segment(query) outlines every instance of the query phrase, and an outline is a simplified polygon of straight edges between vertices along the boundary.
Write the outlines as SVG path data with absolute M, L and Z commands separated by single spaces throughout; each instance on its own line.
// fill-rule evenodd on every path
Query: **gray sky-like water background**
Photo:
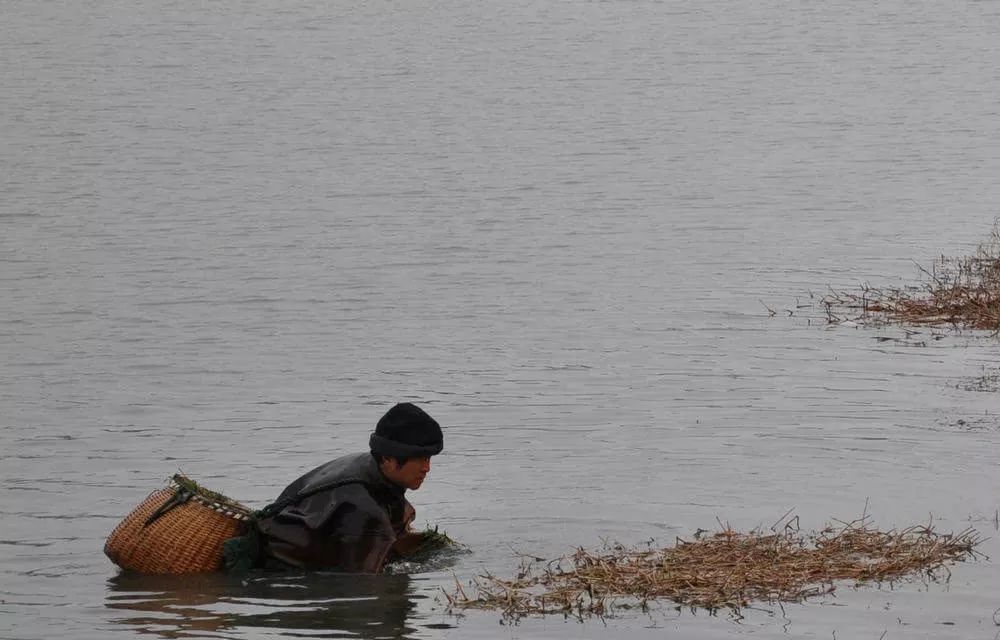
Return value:
M 0 639 L 382 637 L 433 638 L 996 638 L 1000 569 L 992 558 L 953 566 L 948 583 L 911 582 L 838 591 L 805 604 L 751 608 L 743 620 L 670 608 L 581 623 L 553 617 L 500 626 L 498 613 L 447 614 L 440 592 L 483 571 L 513 575 L 523 553 L 551 557 L 607 541 L 669 543 L 700 528 L 768 526 L 792 508 L 806 530 L 869 511 L 882 529 L 933 521 L 942 532 L 976 527 L 988 557 L 1000 556 L 994 519 L 1000 503 L 998 391 L 990 384 L 1000 353 L 996 339 L 964 333 L 828 326 L 817 300 L 831 288 L 913 285 L 938 255 L 967 255 L 988 237 L 1000 208 L 1000 7 L 991 2 L 689 2 L 632 0 L 116 2 L 0 2 Z M 447 445 L 422 490 L 411 494 L 420 522 L 439 525 L 471 549 L 446 567 L 382 577 L 307 576 L 165 579 L 121 575 L 102 553 L 103 540 L 122 516 L 177 470 L 253 506 L 263 506 L 300 473 L 334 456 L 362 449 L 378 416 L 401 399 L 418 402 L 444 425 Z

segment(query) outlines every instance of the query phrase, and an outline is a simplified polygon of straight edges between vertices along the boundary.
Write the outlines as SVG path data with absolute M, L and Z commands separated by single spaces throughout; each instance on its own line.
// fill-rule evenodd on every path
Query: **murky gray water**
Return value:
M 909 284 L 937 254 L 966 254 L 989 234 L 1000 200 L 1000 5 L 984 2 L 484 2 L 44 2 L 0 4 L 0 421 L 0 638 L 226 637 L 599 638 L 995 638 L 1000 574 L 991 559 L 953 567 L 950 585 L 911 583 L 878 590 L 841 587 L 835 597 L 783 609 L 763 607 L 741 621 L 671 610 L 580 624 L 550 618 L 502 628 L 490 612 L 451 618 L 443 610 L 439 590 L 484 570 L 512 574 L 522 553 L 552 556 L 607 540 L 666 543 L 721 520 L 741 529 L 771 523 L 792 507 L 808 529 L 870 510 L 883 528 L 935 520 L 939 529 L 993 531 L 1000 490 L 993 447 L 1000 436 L 998 392 L 968 383 L 997 367 L 998 342 L 975 337 L 826 326 L 815 300 L 830 287 Z M 375 579 L 298 576 L 244 583 L 217 576 L 185 580 L 121 577 L 101 553 L 103 540 L 122 515 L 177 470 L 259 507 L 306 468 L 364 445 L 374 422 L 394 401 L 418 401 L 446 427 L 446 448 L 423 489 L 411 495 L 421 522 L 437 524 L 472 548 L 449 569 Z

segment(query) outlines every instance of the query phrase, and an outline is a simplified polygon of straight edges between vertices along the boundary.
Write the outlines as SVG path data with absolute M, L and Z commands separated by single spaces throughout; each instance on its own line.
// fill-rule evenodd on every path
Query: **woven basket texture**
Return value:
M 198 495 L 168 510 L 147 525 L 148 518 L 175 496 L 178 487 L 168 487 L 152 493 L 120 522 L 108 537 L 104 549 L 106 555 L 116 564 L 125 569 L 148 574 L 181 574 L 216 571 L 221 569 L 223 561 L 222 545 L 225 540 L 243 534 L 250 511 L 238 504 L 221 504 Z

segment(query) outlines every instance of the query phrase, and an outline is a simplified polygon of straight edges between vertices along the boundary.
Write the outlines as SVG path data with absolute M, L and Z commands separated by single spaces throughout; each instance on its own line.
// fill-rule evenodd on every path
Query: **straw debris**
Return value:
M 941 256 L 929 270 L 918 266 L 926 281 L 921 287 L 875 289 L 865 284 L 859 293 L 833 291 L 822 299 L 829 323 L 839 323 L 849 320 L 873 325 L 896 324 L 935 326 L 949 325 L 956 328 L 987 330 L 1000 333 L 1000 222 L 995 222 L 990 239 L 979 246 L 975 255 L 955 258 Z
M 645 611 L 654 600 L 668 599 L 680 605 L 715 611 L 728 608 L 735 616 L 752 602 L 797 602 L 834 591 L 835 581 L 854 581 L 856 585 L 891 581 L 919 574 L 930 580 L 939 580 L 941 568 L 950 577 L 944 564 L 972 558 L 981 539 L 972 528 L 956 534 L 937 534 L 930 525 L 887 531 L 873 529 L 866 516 L 849 523 L 839 523 L 807 536 L 789 525 L 779 531 L 741 533 L 725 526 L 715 534 L 697 535 L 691 540 L 678 539 L 675 546 L 658 549 L 635 549 L 617 545 L 597 553 L 580 548 L 575 553 L 548 562 L 535 558 L 524 562 L 515 578 L 503 578 L 486 573 L 471 580 L 469 592 L 456 580 L 454 593 L 444 592 L 451 609 L 499 609 L 507 619 L 516 620 L 526 615 L 558 613 L 579 618 L 608 615 L 617 610 L 639 607 Z

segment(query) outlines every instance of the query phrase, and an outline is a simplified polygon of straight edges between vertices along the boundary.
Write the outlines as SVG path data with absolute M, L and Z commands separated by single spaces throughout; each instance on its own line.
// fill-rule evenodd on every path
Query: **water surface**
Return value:
M 965 255 L 989 235 L 1000 198 L 999 9 L 989 2 L 881 3 L 566 1 L 356 3 L 251 1 L 234 5 L 161 2 L 6 3 L 0 23 L 0 181 L 0 638 L 344 637 L 471 638 L 691 637 L 994 638 L 999 578 L 992 560 L 952 567 L 951 582 L 852 590 L 809 604 L 751 610 L 743 621 L 673 609 L 582 624 L 549 618 L 501 628 L 494 613 L 448 616 L 440 592 L 482 571 L 513 574 L 523 553 L 550 557 L 607 540 L 669 543 L 700 528 L 768 526 L 792 507 L 807 529 L 870 511 L 883 528 L 934 520 L 942 531 L 976 527 L 996 536 L 998 395 L 969 383 L 995 370 L 999 347 L 993 339 L 922 329 L 919 334 L 828 325 L 816 301 L 830 288 L 910 285 L 937 255 Z M 218 576 L 178 581 L 119 576 L 100 549 L 119 518 L 177 470 L 256 507 L 305 470 L 364 445 L 377 417 L 399 400 L 417 401 L 445 426 L 446 446 L 423 489 L 411 495 L 421 523 L 438 524 L 472 549 L 449 568 L 379 579 L 300 576 L 244 581 Z

